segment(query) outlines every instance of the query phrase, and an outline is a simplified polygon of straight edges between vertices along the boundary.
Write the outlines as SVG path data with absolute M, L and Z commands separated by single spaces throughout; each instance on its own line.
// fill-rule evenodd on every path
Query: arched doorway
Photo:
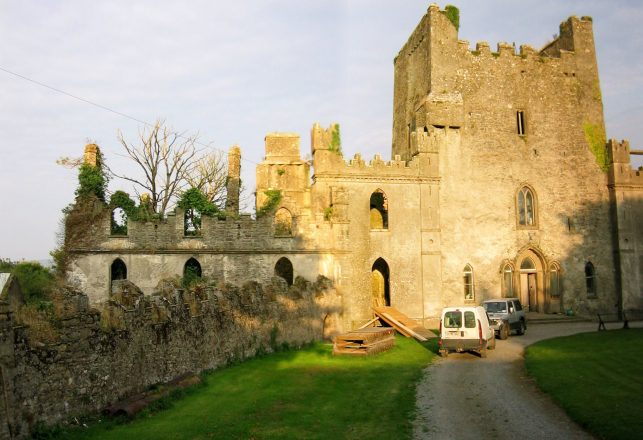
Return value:
M 111 266 L 111 281 L 122 280 L 127 279 L 127 268 L 124 262 L 120 258 L 116 258 L 113 262 Z
M 110 269 L 110 291 L 114 293 L 114 282 L 120 280 L 127 280 L 127 268 L 124 262 L 120 258 L 116 258 L 112 263 Z
M 543 265 L 541 256 L 532 249 L 527 249 L 518 257 L 517 266 L 519 269 L 519 290 L 520 300 L 524 308 L 528 311 L 544 313 L 546 309 L 544 294 L 544 277 Z
M 293 266 L 289 259 L 285 257 L 281 257 L 277 262 L 274 270 L 275 276 L 283 278 L 287 283 L 289 287 L 293 284 L 294 272 Z
M 390 306 L 389 268 L 385 260 L 378 258 L 374 263 L 372 267 L 371 277 L 372 297 L 372 303 L 373 307 Z

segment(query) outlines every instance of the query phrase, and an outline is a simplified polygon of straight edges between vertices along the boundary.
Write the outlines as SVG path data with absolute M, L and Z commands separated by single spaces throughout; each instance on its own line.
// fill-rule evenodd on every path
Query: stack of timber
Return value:
M 388 350 L 395 345 L 394 329 L 389 327 L 370 327 L 351 331 L 351 332 L 337 336 L 334 343 L 333 354 L 350 355 L 369 355 Z
M 426 341 L 429 339 L 437 337 L 433 332 L 425 328 L 416 321 L 410 318 L 393 307 L 375 307 L 373 309 L 377 317 L 389 325 L 393 327 L 402 334 L 407 337 L 412 337 L 422 342 Z

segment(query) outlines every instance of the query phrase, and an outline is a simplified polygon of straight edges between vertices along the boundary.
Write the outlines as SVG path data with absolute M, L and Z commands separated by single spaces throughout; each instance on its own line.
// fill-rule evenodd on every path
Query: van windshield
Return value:
M 507 309 L 506 302 L 502 301 L 500 302 L 488 302 L 484 303 L 484 307 L 488 313 L 506 313 Z
M 445 313 L 444 320 L 444 326 L 447 328 L 460 328 L 462 325 L 462 313 L 458 311 L 449 311 Z

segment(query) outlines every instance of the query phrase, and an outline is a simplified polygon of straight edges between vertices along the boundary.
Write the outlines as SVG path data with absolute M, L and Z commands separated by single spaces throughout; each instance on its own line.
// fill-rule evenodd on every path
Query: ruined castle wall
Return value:
M 301 279 L 290 288 L 281 280 L 266 284 L 248 283 L 241 288 L 228 285 L 209 292 L 205 297 L 188 297 L 187 293 L 178 291 L 174 298 L 146 297 L 135 304 L 106 305 L 103 309 L 103 323 L 98 311 L 81 306 L 59 317 L 59 336 L 55 342 L 41 343 L 35 341 L 29 327 L 1 328 L 0 361 L 5 380 L 4 397 L 12 411 L 8 419 L 15 438 L 24 438 L 36 422 L 52 424 L 77 416 L 98 411 L 126 397 L 146 390 L 150 385 L 171 380 L 182 374 L 218 368 L 232 362 L 254 356 L 257 352 L 270 351 L 284 343 L 296 346 L 331 335 L 335 319 L 329 316 L 338 313 L 337 296 L 326 279 L 312 284 Z M 0 412 L 6 413 L 6 408 L 0 405 Z

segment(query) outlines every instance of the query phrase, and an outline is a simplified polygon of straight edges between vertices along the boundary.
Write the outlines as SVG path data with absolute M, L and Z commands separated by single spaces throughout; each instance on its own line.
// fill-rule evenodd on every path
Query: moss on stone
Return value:
M 450 5 L 446 5 L 444 11 L 441 11 L 449 20 L 458 31 L 459 29 L 459 10 L 456 6 Z
M 590 149 L 594 155 L 598 164 L 602 171 L 607 172 L 609 167 L 607 150 L 606 147 L 606 136 L 604 128 L 602 126 L 585 122 L 583 125 L 583 129 L 585 137 L 589 145 Z

